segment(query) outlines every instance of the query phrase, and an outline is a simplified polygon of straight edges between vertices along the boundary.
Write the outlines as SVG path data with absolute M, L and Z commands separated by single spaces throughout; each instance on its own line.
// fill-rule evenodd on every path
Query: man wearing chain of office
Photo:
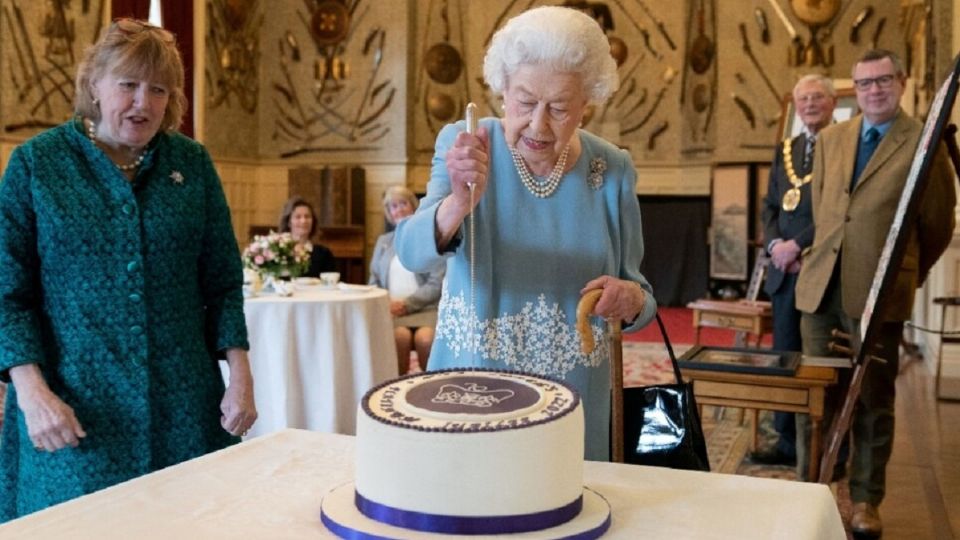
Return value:
M 802 262 L 801 252 L 812 245 L 814 236 L 810 183 L 812 176 L 814 147 L 818 133 L 833 121 L 833 113 L 836 103 L 836 93 L 831 79 L 819 74 L 809 74 L 799 79 L 793 89 L 794 108 L 802 124 L 802 131 L 794 137 L 787 136 L 776 148 L 770 174 L 768 190 L 763 202 L 762 215 L 764 230 L 764 244 L 771 258 L 764 289 L 772 300 L 775 350 L 802 351 L 802 344 L 800 330 L 801 313 L 795 308 L 795 286 Z M 796 461 L 794 413 L 778 412 L 774 416 L 774 426 L 778 434 L 778 441 L 771 448 L 753 453 L 750 458 L 756 463 L 793 465 Z

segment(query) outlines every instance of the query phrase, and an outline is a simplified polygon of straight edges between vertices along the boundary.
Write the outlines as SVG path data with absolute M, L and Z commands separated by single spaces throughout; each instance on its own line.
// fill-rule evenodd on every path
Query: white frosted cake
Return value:
M 465 369 L 417 374 L 390 381 L 369 391 L 361 401 L 357 421 L 355 482 L 334 490 L 323 499 L 322 520 L 332 530 L 343 537 L 396 538 L 425 537 L 424 532 L 449 535 L 517 534 L 529 538 L 598 538 L 609 525 L 609 508 L 603 498 L 583 486 L 583 409 L 578 393 L 563 383 L 523 373 Z

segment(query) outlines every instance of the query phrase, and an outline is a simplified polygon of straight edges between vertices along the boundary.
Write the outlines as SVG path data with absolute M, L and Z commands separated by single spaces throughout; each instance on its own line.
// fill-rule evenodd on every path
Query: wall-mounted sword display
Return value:
M 841 0 L 819 0 L 813 3 L 806 0 L 790 0 L 790 6 L 795 16 L 801 21 L 807 25 L 810 31 L 810 38 L 806 46 L 803 59 L 806 65 L 813 66 L 821 65 L 830 67 L 833 63 L 833 46 L 829 45 L 825 49 L 820 39 L 826 40 L 827 33 L 818 38 L 818 32 L 835 21 L 841 7 Z
M 875 30 L 871 39 L 870 46 L 871 49 L 877 49 L 880 37 L 883 31 L 886 21 L 886 17 L 881 17 L 878 22 Z
M 254 15 L 260 12 L 256 0 L 239 3 L 222 0 L 211 0 L 207 5 L 209 28 L 205 41 L 208 60 L 205 71 L 211 109 L 225 105 L 232 106 L 231 98 L 235 97 L 241 109 L 251 114 L 255 112 L 259 99 L 258 62 L 260 57 L 259 36 L 263 23 L 263 15 Z M 292 33 L 288 30 L 280 42 L 280 54 L 289 46 L 294 63 L 300 61 L 300 49 Z
M 69 1 L 62 0 L 30 4 L 28 8 L 21 8 L 22 0 L 2 1 L 0 28 L 6 48 L 1 48 L 4 57 L 0 63 L 4 68 L 0 85 L 14 90 L 16 106 L 8 108 L 4 118 L 3 131 L 11 133 L 21 130 L 51 127 L 60 123 L 72 114 L 75 88 L 75 64 L 78 56 L 75 47 L 84 47 L 96 40 L 101 23 L 105 0 L 98 0 L 96 9 L 91 10 L 90 1 L 84 3 L 83 10 L 71 11 Z
M 669 126 L 669 122 L 667 120 L 663 120 L 656 126 L 650 134 L 648 139 L 647 148 L 648 150 L 652 151 L 655 149 L 656 143 L 657 138 L 663 134 L 667 130 Z
M 745 23 L 740 23 L 739 28 L 742 40 L 742 48 L 745 53 L 757 71 L 775 99 L 779 101 L 781 95 L 776 89 L 753 52 L 750 45 Z
M 731 97 L 743 114 L 745 118 L 750 125 L 751 129 L 756 129 L 756 117 L 750 105 L 741 97 L 735 93 L 731 93 Z
M 754 11 L 754 16 L 759 29 L 761 42 L 765 44 L 769 44 L 771 39 L 770 32 L 765 12 L 758 6 Z
M 639 130 L 649 122 L 663 98 L 667 90 L 667 86 L 666 84 L 659 89 L 649 110 L 640 121 L 635 124 L 620 131 L 620 135 L 624 136 Z
M 387 116 L 398 93 L 397 85 L 383 74 L 388 64 L 388 50 L 391 43 L 385 28 L 364 22 L 371 11 L 371 2 L 357 0 L 344 4 L 337 2 L 307 2 L 307 13 L 298 10 L 297 15 L 316 49 L 314 55 L 297 42 L 292 32 L 281 33 L 279 67 L 281 78 L 270 85 L 273 95 L 272 103 L 275 109 L 273 138 L 284 147 L 280 154 L 284 158 L 312 152 L 349 152 L 380 149 L 372 144 L 382 141 L 392 130 Z M 352 70 L 347 62 L 348 50 L 356 51 L 350 56 L 352 63 L 365 64 L 362 69 Z
M 762 101 L 755 91 L 753 86 L 749 84 L 745 76 L 740 72 L 735 72 L 734 76 L 736 80 L 745 90 L 749 95 L 753 103 L 762 103 Z M 758 120 L 764 120 L 766 127 L 771 127 L 779 122 L 780 111 L 778 107 L 776 114 L 766 114 L 767 110 L 762 105 L 758 105 L 759 112 L 757 116 Z M 779 108 L 780 103 L 778 101 L 777 104 Z
M 851 25 L 849 36 L 850 43 L 857 44 L 859 43 L 859 33 L 860 29 L 871 17 L 873 13 L 873 8 L 871 5 L 867 5 L 857 15 Z
M 713 41 L 705 34 L 705 15 L 704 0 L 700 0 L 700 4 L 697 13 L 697 22 L 698 32 L 691 45 L 689 52 L 689 60 L 691 68 L 696 74 L 702 74 L 706 72 L 712 64 L 716 52 Z
M 620 135 L 624 136 L 637 131 L 647 124 L 656 112 L 668 89 L 672 81 L 676 77 L 676 72 L 673 68 L 667 67 L 661 77 L 664 82 L 663 86 L 658 90 L 653 102 L 645 115 L 637 122 L 627 128 L 621 129 Z M 636 104 L 630 109 L 630 113 L 638 109 L 640 105 L 646 101 L 647 95 L 646 89 L 644 89 L 642 94 Z M 625 117 L 630 116 L 627 114 L 622 116 Z
M 647 49 L 652 56 L 658 60 L 663 60 L 663 55 L 654 46 L 652 42 L 652 37 L 648 29 L 638 21 L 624 5 L 621 0 L 613 0 L 613 1 L 623 13 L 634 28 L 641 34 L 645 48 Z
M 665 26 L 662 20 L 656 17 L 654 13 L 650 9 L 643 0 L 636 0 L 636 2 L 650 19 L 661 35 L 668 44 L 671 50 L 676 50 L 677 48 L 673 40 L 667 31 Z
M 804 44 L 795 27 L 779 4 L 779 0 L 768 0 L 775 13 L 784 26 L 791 40 L 787 53 L 787 63 L 791 66 L 797 66 L 802 64 Z

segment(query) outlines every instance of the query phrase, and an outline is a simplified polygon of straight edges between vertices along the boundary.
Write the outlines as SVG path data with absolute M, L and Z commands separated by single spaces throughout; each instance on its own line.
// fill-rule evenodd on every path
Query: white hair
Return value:
M 796 97 L 797 90 L 802 84 L 811 83 L 815 83 L 820 84 L 830 97 L 836 97 L 836 91 L 832 79 L 820 74 L 808 74 L 800 78 L 795 85 L 793 91 L 793 96 Z
M 578 10 L 556 6 L 545 6 L 529 10 L 509 20 L 493 37 L 484 60 L 484 79 L 496 95 L 503 95 L 509 78 L 521 65 L 544 65 L 561 72 L 575 73 L 581 76 L 587 98 L 591 103 L 603 103 L 619 88 L 619 77 L 616 64 L 610 53 L 609 42 L 597 21 Z

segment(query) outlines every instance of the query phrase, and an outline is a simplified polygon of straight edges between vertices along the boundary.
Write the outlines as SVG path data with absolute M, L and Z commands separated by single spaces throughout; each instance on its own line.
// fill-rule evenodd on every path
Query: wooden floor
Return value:
M 934 378 L 929 373 L 929 366 L 920 361 L 914 361 L 903 366 L 897 387 L 895 444 L 892 457 L 887 469 L 887 496 L 879 508 L 884 525 L 884 539 L 920 540 L 925 539 L 960 539 L 960 401 L 936 400 L 934 388 Z

